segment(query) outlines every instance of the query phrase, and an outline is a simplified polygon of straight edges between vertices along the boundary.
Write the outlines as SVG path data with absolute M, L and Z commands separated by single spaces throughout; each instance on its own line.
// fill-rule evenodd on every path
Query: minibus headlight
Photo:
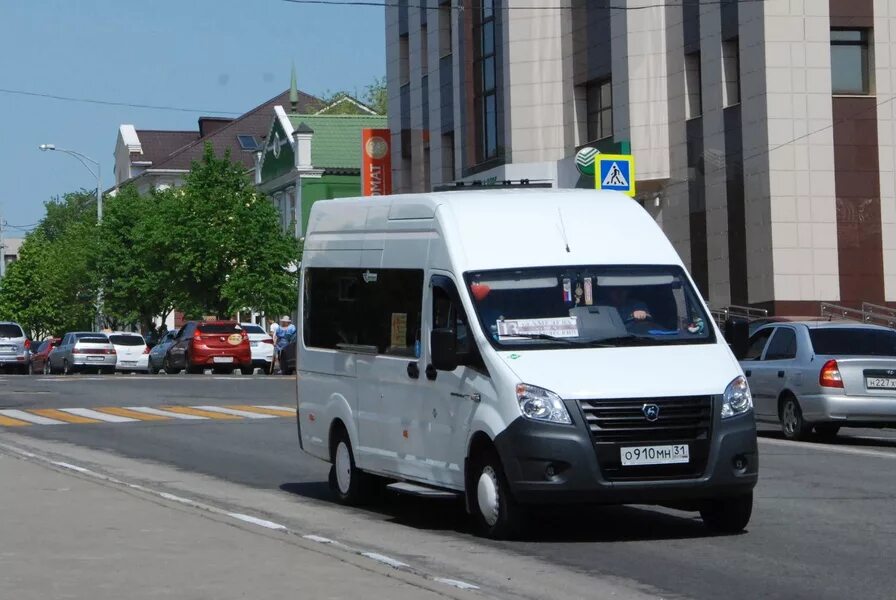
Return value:
M 571 424 L 571 420 L 567 410 L 561 398 L 556 394 L 548 390 L 539 387 L 526 384 L 517 384 L 516 392 L 521 412 L 524 417 L 534 420 L 565 424 Z
M 753 406 L 752 398 L 748 383 L 743 376 L 737 376 L 727 387 L 724 393 L 721 414 L 723 419 L 746 413 L 750 411 Z

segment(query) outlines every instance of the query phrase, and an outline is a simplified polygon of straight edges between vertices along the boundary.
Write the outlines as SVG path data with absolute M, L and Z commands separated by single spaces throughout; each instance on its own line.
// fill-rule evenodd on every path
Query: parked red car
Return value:
M 61 338 L 49 338 L 36 345 L 36 349 L 32 352 L 29 370 L 29 374 L 49 374 L 49 363 L 48 359 L 49 355 L 61 342 Z
M 191 374 L 198 374 L 210 367 L 215 374 L 230 374 L 238 367 L 243 374 L 251 375 L 254 371 L 248 334 L 237 321 L 207 321 L 203 322 L 191 321 L 183 326 L 166 354 L 163 364 L 166 373 L 175 374 L 183 370 Z

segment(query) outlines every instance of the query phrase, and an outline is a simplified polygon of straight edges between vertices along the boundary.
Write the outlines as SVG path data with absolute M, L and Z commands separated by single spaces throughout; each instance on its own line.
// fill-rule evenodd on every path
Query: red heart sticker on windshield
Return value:
M 477 301 L 481 301 L 485 299 L 491 291 L 489 286 L 482 284 L 477 283 L 473 283 L 470 287 L 472 295 Z

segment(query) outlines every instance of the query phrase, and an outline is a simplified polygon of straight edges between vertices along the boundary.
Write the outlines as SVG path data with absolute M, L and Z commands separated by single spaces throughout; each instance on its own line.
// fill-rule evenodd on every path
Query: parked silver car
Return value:
M 10 369 L 22 374 L 27 374 L 30 361 L 30 342 L 19 324 L 12 322 L 0 322 L 0 367 L 4 370 Z
M 807 439 L 813 431 L 821 437 L 835 437 L 841 427 L 896 427 L 896 331 L 883 327 L 858 323 L 802 321 L 773 323 L 760 328 L 751 336 L 749 346 L 739 361 L 750 383 L 757 420 L 779 422 L 788 439 Z
M 49 369 L 51 373 L 62 373 L 66 375 L 81 371 L 93 371 L 110 374 L 114 373 L 117 360 L 117 353 L 114 346 L 105 333 L 89 332 L 70 332 L 65 335 L 61 343 L 49 354 Z

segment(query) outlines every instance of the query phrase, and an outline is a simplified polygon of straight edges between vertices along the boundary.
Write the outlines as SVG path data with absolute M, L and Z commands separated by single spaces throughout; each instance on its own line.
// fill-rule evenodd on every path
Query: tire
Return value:
M 67 360 L 63 360 L 63 367 L 62 374 L 65 375 L 72 375 L 74 371 L 72 369 L 69 364 Z
M 825 440 L 832 440 L 836 438 L 840 430 L 841 426 L 833 423 L 824 423 L 822 424 L 816 424 L 814 427 L 815 433 L 821 438 Z
M 192 365 L 190 361 L 190 357 L 187 355 L 185 358 L 185 364 L 186 366 L 185 371 L 187 374 L 196 375 L 204 373 L 204 368 L 196 365 Z
M 356 467 L 352 448 L 347 432 L 341 427 L 335 431 L 331 446 L 331 466 L 328 482 L 339 503 L 351 506 L 358 506 L 369 500 L 369 477 Z
M 247 367 L 241 367 L 240 370 L 241 374 L 249 376 L 253 375 L 255 371 L 255 367 L 253 366 L 249 366 Z
M 163 367 L 167 375 L 175 375 L 180 373 L 182 369 L 179 369 L 172 367 L 167 356 L 163 362 Z
M 154 366 L 154 365 L 150 360 L 148 363 L 147 373 L 151 375 L 156 375 L 160 372 L 159 368 Z
M 785 437 L 789 440 L 800 441 L 808 440 L 812 430 L 812 426 L 806 423 L 803 419 L 801 408 L 797 399 L 793 396 L 786 396 L 781 404 L 780 415 L 781 426 Z
M 48 375 L 46 376 L 53 374 L 53 372 L 50 366 L 49 360 L 44 361 L 43 371 L 43 375 Z
M 705 526 L 712 531 L 719 533 L 732 534 L 738 533 L 744 530 L 749 522 L 752 512 L 753 496 L 751 492 L 742 496 L 718 499 L 709 502 L 700 512 Z
M 493 539 L 509 539 L 518 534 L 521 520 L 521 510 L 512 497 L 499 456 L 493 448 L 487 448 L 471 461 L 471 475 L 468 479 L 467 488 L 468 501 L 479 535 Z

